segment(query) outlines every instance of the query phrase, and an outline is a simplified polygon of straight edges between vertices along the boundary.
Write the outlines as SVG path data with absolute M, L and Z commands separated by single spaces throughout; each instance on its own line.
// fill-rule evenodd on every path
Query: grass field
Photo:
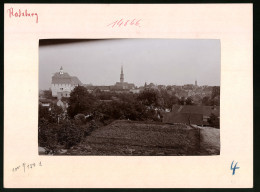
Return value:
M 127 121 L 128 120 L 118 120 L 106 126 L 97 129 L 91 133 L 91 135 L 86 137 L 85 140 L 78 145 L 68 150 L 64 155 L 121 155 L 128 156 L 126 155 L 139 156 L 162 156 L 185 155 L 215 155 L 219 154 L 219 129 L 209 128 L 195 129 L 189 126 L 183 125 L 171 125 L 159 123 Z

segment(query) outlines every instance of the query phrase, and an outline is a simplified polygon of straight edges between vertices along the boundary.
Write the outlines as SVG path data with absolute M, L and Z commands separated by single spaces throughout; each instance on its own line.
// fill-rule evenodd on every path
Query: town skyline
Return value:
M 149 86 L 150 84 L 154 84 L 156 86 L 178 86 L 191 85 L 195 85 L 199 87 L 202 86 L 212 86 L 210 85 L 199 85 L 197 80 L 196 80 L 193 82 L 180 85 L 172 84 L 171 85 L 157 84 L 153 82 L 144 82 L 143 85 L 138 86 L 134 84 L 136 83 L 132 82 L 131 83 L 133 83 L 137 88 L 140 87 L 144 87 L 145 85 Z M 82 83 L 82 86 L 115 86 L 116 83 L 117 83 L 119 82 L 113 83 L 115 84 L 107 85 L 100 85 L 89 83 L 80 82 Z M 121 72 L 120 74 L 120 82 L 121 80 Z M 121 70 L 123 67 L 124 66 L 121 66 Z M 123 82 L 125 82 L 127 81 L 124 81 L 124 77 L 123 80 Z M 214 86 L 219 86 L 217 85 L 211 85 Z M 67 73 L 65 70 L 64 73 Z M 41 89 L 39 90 L 43 90 L 45 89 Z M 62 65 L 61 68 L 63 69 Z M 51 89 L 51 88 L 52 87 L 48 88 Z M 54 72 L 53 75 L 55 74 Z M 69 72 L 68 74 L 70 75 Z M 73 76 L 76 77 L 78 76 Z M 129 83 L 131 82 L 127 82 L 128 83 Z M 45 90 L 47 90 L 46 88 Z M 124 76 L 124 73 L 123 74 Z
M 117 40 L 104 40 L 55 45 L 40 46 L 39 51 L 39 89 L 46 90 L 51 87 L 51 79 L 54 73 L 58 72 L 62 65 L 65 72 L 72 76 L 77 76 L 83 84 L 101 85 L 108 86 L 120 81 L 120 76 L 121 66 L 123 66 L 124 72 L 124 81 L 130 83 L 134 83 L 137 87 L 144 86 L 145 83 L 149 84 L 152 83 L 156 85 L 175 85 L 179 86 L 187 84 L 195 84 L 196 80 L 199 86 L 220 86 L 220 44 L 219 40 L 183 40 L 161 39 L 129 39 Z M 134 49 L 143 50 L 143 52 L 136 55 Z M 95 55 L 98 52 L 103 53 L 104 57 Z M 175 54 L 178 50 L 178 54 L 172 56 L 171 49 Z M 126 55 L 126 50 L 132 51 Z M 176 59 L 182 64 L 176 64 Z M 109 53 L 114 60 L 108 57 Z

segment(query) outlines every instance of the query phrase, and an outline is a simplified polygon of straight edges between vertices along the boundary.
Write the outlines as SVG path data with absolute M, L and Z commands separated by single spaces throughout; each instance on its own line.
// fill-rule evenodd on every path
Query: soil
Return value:
M 195 128 L 182 124 L 173 125 L 151 122 L 142 122 L 122 120 L 118 120 L 106 126 L 101 127 L 93 131 L 90 136 L 87 136 L 84 141 L 68 150 L 66 153 L 60 153 L 56 155 L 89 155 L 93 156 L 97 155 L 126 156 L 164 156 L 199 155 L 218 155 L 220 150 L 219 140 L 219 129 L 211 128 Z

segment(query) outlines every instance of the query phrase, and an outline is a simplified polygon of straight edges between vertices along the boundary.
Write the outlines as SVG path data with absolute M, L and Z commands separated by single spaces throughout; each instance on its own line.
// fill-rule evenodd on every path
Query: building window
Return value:
M 63 90 L 63 88 L 60 88 L 60 90 Z

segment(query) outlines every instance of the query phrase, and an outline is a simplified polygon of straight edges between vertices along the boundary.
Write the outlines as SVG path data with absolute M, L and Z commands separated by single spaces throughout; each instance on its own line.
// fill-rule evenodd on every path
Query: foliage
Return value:
M 211 98 L 214 99 L 215 97 L 220 96 L 220 87 L 218 86 L 214 86 L 212 89 L 212 91 Z
M 178 102 L 178 98 L 174 95 L 170 95 L 166 93 L 166 94 L 163 95 L 164 104 L 164 108 L 171 109 L 173 105 L 177 104 Z
M 67 102 L 69 106 L 66 113 L 62 108 L 52 103 L 49 108 L 39 105 L 39 145 L 50 149 L 53 151 L 57 150 L 57 145 L 62 145 L 69 148 L 77 144 L 82 141 L 82 139 L 100 126 L 106 125 L 117 119 L 126 119 L 136 121 L 161 121 L 162 113 L 166 109 L 171 109 L 174 104 L 185 105 L 192 105 L 196 104 L 209 105 L 215 105 L 219 106 L 220 97 L 219 94 L 220 92 L 219 87 L 212 88 L 212 94 L 201 99 L 201 97 L 183 97 L 179 98 L 174 95 L 178 92 L 177 88 L 172 89 L 171 86 L 162 86 L 158 89 L 150 88 L 146 88 L 138 94 L 129 93 L 105 92 L 98 89 L 91 93 L 83 86 L 77 86 L 71 93 L 69 98 L 62 98 L 62 101 Z M 211 127 L 219 127 L 219 118 L 212 113 L 208 121 Z M 51 92 L 47 91 L 45 94 L 49 97 Z M 70 119 L 66 116 L 69 115 Z
M 186 105 L 193 105 L 194 103 L 193 104 L 193 99 L 190 97 L 189 96 L 186 100 Z
M 182 98 L 178 99 L 178 104 L 181 105 L 185 105 L 185 97 L 180 97 Z
M 213 98 L 211 98 L 207 96 L 205 97 L 203 97 L 202 102 L 203 105 L 208 106 L 219 106 L 220 104 L 220 98 L 221 97 L 217 96 Z
M 49 99 L 53 99 L 51 90 L 44 90 L 43 92 L 44 98 Z
M 50 107 L 46 107 L 39 105 L 39 120 L 43 119 L 49 122 L 50 123 L 58 123 L 59 120 L 63 119 L 65 114 L 64 113 L 63 109 L 60 107 L 54 104 L 51 104 Z
M 93 105 L 95 101 L 96 100 L 92 94 L 90 94 L 86 88 L 82 86 L 78 86 L 71 92 L 69 100 L 68 114 L 72 119 L 76 114 L 80 113 L 85 114 L 85 115 L 90 113 L 92 109 Z
M 159 105 L 158 93 L 153 89 L 146 89 L 140 93 L 137 98 L 137 100 L 141 102 L 141 104 L 146 105 L 144 106 L 154 107 L 158 107 Z
M 38 132 L 38 136 L 39 146 L 44 147 L 51 151 L 53 152 L 51 153 L 56 153 L 58 149 L 58 146 L 67 148 L 68 149 L 76 145 L 81 142 L 84 137 L 91 134 L 91 132 L 97 128 L 98 128 L 94 120 L 87 124 L 83 125 L 77 125 L 75 124 L 71 121 L 63 121 L 62 124 L 50 123 L 44 119 L 42 119 L 39 123 Z
M 220 123 L 219 119 L 216 115 L 212 113 L 210 116 L 210 118 L 208 120 L 209 125 L 216 128 L 219 128 Z
M 80 125 L 84 125 L 86 121 L 85 116 L 84 114 L 78 114 L 74 116 L 75 124 Z
M 65 149 L 66 147 L 67 149 L 79 143 L 84 135 L 84 129 L 81 127 L 75 125 L 70 122 L 64 122 L 61 126 L 58 133 L 58 140 L 59 144 L 64 145 L 65 145 Z
M 57 124 L 52 124 L 47 121 L 48 120 L 42 119 L 41 119 L 39 123 L 38 132 L 38 138 L 39 146 L 45 147 L 52 151 L 53 153 L 56 151 L 58 142 L 57 139 L 57 134 L 59 127 Z

